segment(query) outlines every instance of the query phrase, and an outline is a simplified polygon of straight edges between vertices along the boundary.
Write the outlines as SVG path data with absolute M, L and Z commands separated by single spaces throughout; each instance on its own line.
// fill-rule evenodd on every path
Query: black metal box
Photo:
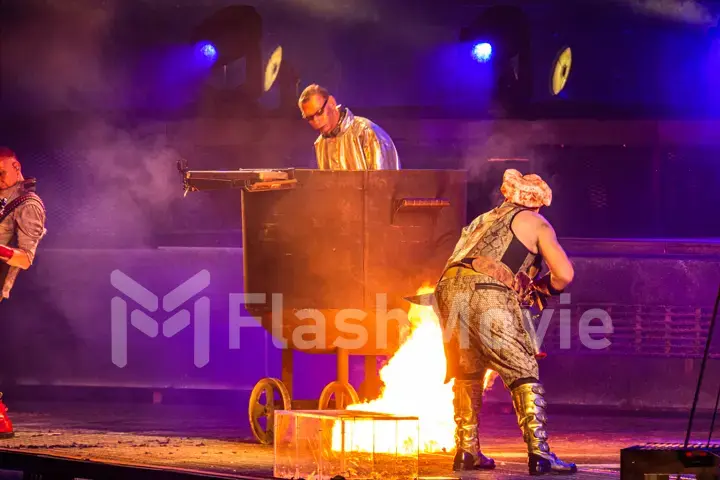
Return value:
M 282 294 L 283 328 L 285 338 L 292 342 L 292 330 L 308 320 L 298 319 L 297 310 L 316 309 L 325 315 L 327 331 L 325 347 L 317 347 L 317 351 L 333 350 L 332 344 L 337 335 L 332 320 L 339 309 L 357 309 L 366 315 L 361 321 L 371 336 L 367 347 L 351 352 L 355 354 L 385 354 L 394 347 L 375 347 L 372 340 L 376 333 L 376 308 L 408 310 L 409 306 L 401 297 L 414 293 L 425 284 L 434 285 L 455 245 L 466 220 L 467 180 L 465 171 L 441 170 L 354 171 L 294 170 L 295 187 L 274 191 L 242 191 L 244 279 L 246 293 L 266 294 L 266 305 L 247 305 L 248 312 L 263 317 L 264 325 L 271 331 L 272 294 Z M 387 334 L 392 344 L 397 333 L 391 325 Z

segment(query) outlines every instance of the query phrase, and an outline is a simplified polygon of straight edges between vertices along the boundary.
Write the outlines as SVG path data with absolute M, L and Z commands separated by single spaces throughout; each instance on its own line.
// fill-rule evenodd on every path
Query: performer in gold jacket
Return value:
M 529 470 L 531 474 L 576 472 L 576 465 L 561 461 L 551 452 L 547 440 L 544 389 L 540 381 L 535 347 L 523 324 L 522 304 L 529 293 L 546 299 L 551 295 L 559 295 L 572 280 L 574 274 L 572 265 L 558 241 L 551 225 L 538 213 L 541 206 L 550 206 L 552 193 L 548 185 L 537 175 L 523 175 L 511 168 L 504 173 L 501 191 L 506 200 L 500 206 L 477 217 L 463 232 L 435 290 L 436 310 L 444 331 L 450 332 L 450 339 L 445 345 L 448 368 L 446 382 L 454 378 L 456 441 L 455 470 L 493 469 L 494 461 L 482 454 L 478 437 L 478 422 L 483 394 L 483 380 L 488 369 L 496 372 L 510 391 L 518 422 L 528 449 Z M 549 274 L 532 281 L 539 274 L 543 259 L 549 268 Z
M 314 84 L 305 88 L 300 97 L 298 103 L 304 119 L 308 121 L 312 128 L 320 133 L 314 144 L 318 168 L 325 170 L 400 170 L 400 164 L 395 146 L 389 135 L 376 124 L 366 118 L 356 116 L 346 107 L 337 104 L 335 99 L 324 87 Z

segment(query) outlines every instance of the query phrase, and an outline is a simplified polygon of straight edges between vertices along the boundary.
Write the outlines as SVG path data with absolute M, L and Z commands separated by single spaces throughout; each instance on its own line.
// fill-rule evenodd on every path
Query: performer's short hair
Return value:
M 315 84 L 311 84 L 304 89 L 299 98 L 298 104 L 306 103 L 314 95 L 320 95 L 323 99 L 327 99 L 330 95 L 329 91 L 323 87 L 319 85 Z

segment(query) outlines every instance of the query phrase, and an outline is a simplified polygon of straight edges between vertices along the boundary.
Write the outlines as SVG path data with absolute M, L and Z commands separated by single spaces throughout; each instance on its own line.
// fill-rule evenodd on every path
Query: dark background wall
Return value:
M 708 119 L 720 113 L 718 41 L 708 31 L 717 21 L 713 3 L 680 8 L 674 2 L 518 2 L 530 22 L 533 101 L 515 116 L 534 123 L 501 125 L 492 119 L 508 115 L 490 106 L 491 66 L 473 61 L 470 44 L 459 42 L 460 30 L 496 2 L 334 2 L 274 0 L 254 3 L 263 20 L 262 65 L 278 45 L 283 47 L 283 63 L 276 85 L 256 101 L 243 103 L 236 93 L 245 76 L 242 60 L 228 65 L 226 91 L 223 68 L 209 69 L 193 58 L 191 34 L 201 21 L 230 2 L 75 2 L 45 1 L 3 1 L 0 66 L 1 98 L 0 141 L 18 150 L 28 174 L 37 176 L 51 213 L 48 243 L 97 245 L 156 244 L 159 233 L 237 228 L 237 212 L 218 196 L 182 200 L 175 161 L 187 157 L 192 168 L 313 167 L 313 132 L 300 120 L 295 104 L 297 90 L 314 81 L 329 87 L 342 103 L 382 125 L 395 138 L 405 168 L 465 168 L 472 171 L 469 216 L 489 207 L 503 170 L 509 165 L 543 174 L 557 191 L 556 205 L 547 211 L 563 236 L 717 237 L 716 223 L 706 214 L 720 171 L 714 163 L 719 153 L 712 133 L 718 124 L 690 124 L 662 127 L 636 119 Z M 549 94 L 549 78 L 553 59 L 565 44 L 573 47 L 573 67 L 567 88 L 557 98 Z M 569 119 L 592 117 L 605 119 L 600 123 L 544 123 L 539 120 L 558 117 Z M 492 158 L 527 158 L 529 162 L 512 164 L 487 162 Z M 635 119 L 635 123 L 607 123 L 614 119 Z M 489 119 L 482 126 L 470 120 Z
M 3 86 L 5 109 L 14 104 L 27 113 L 29 103 L 37 111 L 70 109 L 76 111 L 101 110 L 115 107 L 170 111 L 180 103 L 198 97 L 188 94 L 180 99 L 177 83 L 190 69 L 177 46 L 190 41 L 194 27 L 221 7 L 237 3 L 255 6 L 263 21 L 262 52 L 265 62 L 278 44 L 284 48 L 284 57 L 303 86 L 316 81 L 330 88 L 343 101 L 358 108 L 421 107 L 480 116 L 486 114 L 488 66 L 475 63 L 470 55 L 471 44 L 460 43 L 460 31 L 492 5 L 518 4 L 528 19 L 531 44 L 534 102 L 550 102 L 549 81 L 551 65 L 562 46 L 573 48 L 572 80 L 558 103 L 581 103 L 620 107 L 638 114 L 640 105 L 647 111 L 713 112 L 717 105 L 717 61 L 708 31 L 717 21 L 714 4 L 682 2 L 589 1 L 577 2 L 501 2 L 451 0 L 447 2 L 359 1 L 333 2 L 330 6 L 315 0 L 266 0 L 262 2 L 201 2 L 147 1 L 74 2 L 13 0 L 3 3 Z M 240 82 L 242 61 L 230 66 L 228 78 L 231 86 Z M 222 77 L 219 71 L 209 83 L 216 86 Z M 273 105 L 272 94 L 264 105 Z

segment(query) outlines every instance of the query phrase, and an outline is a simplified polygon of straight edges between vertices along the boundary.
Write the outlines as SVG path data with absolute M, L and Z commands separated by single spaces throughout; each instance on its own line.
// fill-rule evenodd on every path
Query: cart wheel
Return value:
M 324 410 L 328 408 L 331 399 L 334 395 L 335 401 L 335 409 L 345 409 L 348 405 L 360 403 L 359 397 L 353 386 L 348 383 L 338 381 L 334 381 L 327 385 L 323 390 L 320 396 L 319 403 L 319 409 Z
M 273 443 L 274 435 L 274 413 L 277 406 L 281 406 L 281 410 L 291 410 L 291 398 L 287 389 L 284 385 L 281 380 L 274 378 L 264 378 L 256 384 L 251 393 L 248 410 L 250 423 L 252 431 L 255 437 L 260 443 L 268 445 Z M 260 398 L 264 394 L 266 404 L 261 403 Z M 280 400 L 276 400 L 276 391 L 280 395 Z M 264 418 L 265 428 L 260 421 Z

